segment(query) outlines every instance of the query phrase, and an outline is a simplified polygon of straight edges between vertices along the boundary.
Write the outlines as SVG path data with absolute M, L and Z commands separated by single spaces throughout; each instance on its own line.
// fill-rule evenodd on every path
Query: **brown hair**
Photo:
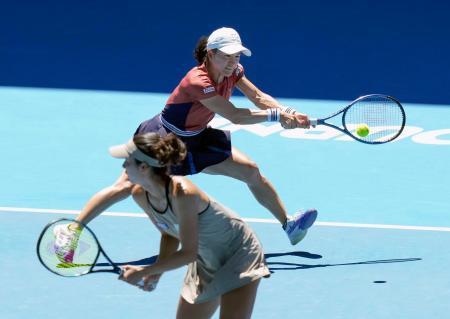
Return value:
M 169 173 L 167 168 L 171 165 L 176 165 L 182 162 L 186 156 L 187 153 L 185 145 L 175 134 L 171 133 L 164 137 L 162 137 L 156 133 L 144 133 L 146 134 L 134 135 L 133 141 L 135 144 L 141 151 L 150 156 L 157 159 L 162 164 L 166 166 L 162 167 L 152 167 L 156 174 L 162 177 L 166 177 Z
M 193 53 L 194 57 L 199 65 L 203 64 L 206 60 L 207 56 L 207 50 L 206 46 L 207 46 L 208 37 L 204 36 L 202 36 L 198 41 Z M 213 49 L 211 50 L 215 53 L 217 50 L 218 49 Z

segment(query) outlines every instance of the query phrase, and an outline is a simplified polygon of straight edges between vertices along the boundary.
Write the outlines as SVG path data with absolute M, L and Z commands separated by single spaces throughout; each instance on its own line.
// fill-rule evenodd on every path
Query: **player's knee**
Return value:
M 261 174 L 258 165 L 254 162 L 249 162 L 245 164 L 244 175 L 244 179 L 247 183 L 248 184 L 252 185 L 259 184 L 263 181 L 264 177 Z

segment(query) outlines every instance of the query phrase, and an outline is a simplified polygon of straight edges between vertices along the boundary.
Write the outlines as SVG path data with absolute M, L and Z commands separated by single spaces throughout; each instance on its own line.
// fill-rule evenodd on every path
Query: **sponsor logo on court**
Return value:
M 264 137 L 276 134 L 284 138 L 308 140 L 326 141 L 331 140 L 341 142 L 356 142 L 354 139 L 332 128 L 321 126 L 306 130 L 301 129 L 287 130 L 283 129 L 280 124 L 264 124 L 242 125 L 233 124 L 224 118 L 217 117 L 210 123 L 214 127 L 233 132 L 240 131 L 245 131 L 259 136 Z M 394 143 L 409 140 L 417 144 L 440 145 L 450 145 L 450 128 L 427 130 L 423 128 L 415 126 L 405 126 L 401 135 L 392 142 Z M 372 132 L 380 132 L 384 130 L 388 131 L 393 128 L 388 127 L 371 127 Z

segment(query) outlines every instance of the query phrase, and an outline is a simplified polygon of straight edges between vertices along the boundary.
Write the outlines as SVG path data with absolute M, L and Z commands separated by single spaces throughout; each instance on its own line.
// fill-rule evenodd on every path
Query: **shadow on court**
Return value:
M 293 270 L 317 268 L 344 266 L 369 265 L 392 263 L 413 262 L 422 260 L 422 258 L 404 258 L 402 259 L 389 259 L 364 261 L 344 263 L 326 264 L 309 264 L 275 261 L 267 261 L 267 264 L 271 273 L 281 270 Z M 275 253 L 269 253 L 265 254 L 266 261 L 267 260 L 279 257 L 292 256 L 301 258 L 312 259 L 321 259 L 323 255 L 300 251 L 293 251 L 295 252 Z M 156 255 L 150 257 L 138 260 L 118 263 L 115 263 L 119 266 L 128 264 L 131 265 L 148 265 L 154 263 L 158 257 Z M 108 266 L 108 263 L 98 263 L 97 266 Z
M 306 252 L 296 251 L 297 252 L 275 253 L 271 253 L 265 254 L 265 258 L 267 259 L 275 257 L 290 256 L 294 256 L 311 259 L 318 259 L 322 258 L 322 256 L 317 254 L 314 254 Z M 140 266 L 153 264 L 156 260 L 158 256 L 159 255 L 155 255 L 153 256 L 133 261 L 121 262 L 115 263 L 119 266 L 127 265 L 131 265 Z M 98 263 L 95 265 L 100 266 L 109 266 L 109 264 L 107 263 Z M 272 263 L 268 263 L 266 264 L 270 264 Z
M 280 270 L 293 270 L 304 269 L 319 268 L 341 266 L 369 265 L 378 264 L 395 263 L 408 262 L 419 261 L 423 258 L 405 258 L 403 259 L 389 259 L 379 260 L 363 261 L 346 263 L 326 264 L 307 264 L 287 262 L 275 261 L 268 261 L 267 263 L 272 274 L 273 272 Z M 302 258 L 315 259 L 319 259 L 323 257 L 321 255 L 304 252 L 297 252 L 277 253 L 269 254 L 265 254 L 266 259 L 271 259 L 277 257 L 290 256 L 294 256 Z

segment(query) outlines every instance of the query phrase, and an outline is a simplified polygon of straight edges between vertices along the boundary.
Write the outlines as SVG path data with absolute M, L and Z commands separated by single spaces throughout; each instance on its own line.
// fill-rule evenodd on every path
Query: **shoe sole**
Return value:
M 307 230 L 302 230 L 297 237 L 292 240 L 290 238 L 290 241 L 291 245 L 295 245 L 297 244 L 304 239 L 307 234 Z

